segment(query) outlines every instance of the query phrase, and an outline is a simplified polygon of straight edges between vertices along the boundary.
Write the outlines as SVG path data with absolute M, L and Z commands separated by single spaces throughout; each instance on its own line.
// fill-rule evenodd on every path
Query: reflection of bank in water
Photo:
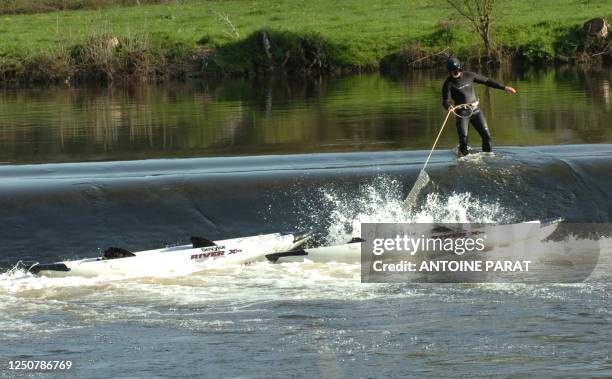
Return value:
M 179 157 L 304 153 L 366 150 L 429 149 L 443 118 L 439 102 L 440 73 L 432 70 L 420 70 L 402 76 L 401 80 L 375 74 L 290 81 L 277 77 L 253 80 L 210 80 L 177 84 L 76 88 L 56 87 L 8 90 L 0 94 L 0 160 L 12 163 L 136 159 Z M 478 90 L 493 138 L 494 146 L 529 146 L 545 144 L 612 143 L 610 104 L 610 73 L 563 68 L 540 71 L 503 72 L 503 79 L 517 84 L 521 91 L 520 97 L 502 99 L 503 93 L 483 88 Z M 457 143 L 454 130 L 447 130 L 441 137 L 440 148 L 449 148 Z

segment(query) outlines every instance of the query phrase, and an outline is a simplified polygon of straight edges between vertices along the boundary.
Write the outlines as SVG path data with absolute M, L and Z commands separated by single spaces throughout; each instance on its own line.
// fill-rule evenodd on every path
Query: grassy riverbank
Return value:
M 443 0 L 390 0 L 373 3 L 356 0 L 333 2 L 322 0 L 270 0 L 198 1 L 186 0 L 136 6 L 115 6 L 93 10 L 75 10 L 0 16 L 0 78 L 5 82 L 40 82 L 91 79 L 105 81 L 128 77 L 144 79 L 178 77 L 203 73 L 241 75 L 270 71 L 284 71 L 289 73 L 374 70 L 384 65 L 403 68 L 424 57 L 447 48 L 462 57 L 475 59 L 483 54 L 481 41 Z M 578 61 L 590 63 L 611 57 L 609 52 L 591 57 L 607 45 L 610 39 L 593 44 L 585 41 L 580 29 L 583 22 L 595 16 L 612 16 L 608 0 L 543 0 L 538 2 L 517 0 L 506 3 L 498 2 L 493 29 L 494 38 L 504 59 L 518 59 L 525 63 Z

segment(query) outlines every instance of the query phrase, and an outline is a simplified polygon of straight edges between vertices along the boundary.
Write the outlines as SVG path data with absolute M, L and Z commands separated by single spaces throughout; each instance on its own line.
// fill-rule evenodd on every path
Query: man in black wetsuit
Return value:
M 468 71 L 464 71 L 460 62 L 457 58 L 450 58 L 447 62 L 447 67 L 449 76 L 444 83 L 442 92 L 443 100 L 443 107 L 450 111 L 453 106 L 450 101 L 452 99 L 455 106 L 463 104 L 469 104 L 473 111 L 471 117 L 467 118 L 469 110 L 464 108 L 456 111 L 460 115 L 464 115 L 467 117 L 456 117 L 456 126 L 459 138 L 459 151 L 461 155 L 466 155 L 469 153 L 468 148 L 468 124 L 470 121 L 482 139 L 482 152 L 491 152 L 490 135 L 486 120 L 479 106 L 479 101 L 474 93 L 473 82 L 477 83 L 484 84 L 490 87 L 504 90 L 511 95 L 517 92 L 514 88 L 500 84 L 484 76 Z

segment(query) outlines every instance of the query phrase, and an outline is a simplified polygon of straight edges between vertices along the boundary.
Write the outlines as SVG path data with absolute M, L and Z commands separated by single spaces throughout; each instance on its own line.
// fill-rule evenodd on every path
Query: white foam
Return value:
M 477 222 L 484 223 L 505 222 L 512 219 L 513 213 L 503 207 L 497 202 L 490 202 L 482 200 L 470 193 L 452 193 L 446 196 L 435 193 L 427 194 L 423 203 L 411 210 L 405 207 L 403 199 L 402 185 L 399 181 L 380 176 L 374 184 L 366 184 L 361 187 L 356 197 L 350 196 L 335 188 L 323 188 L 318 198 L 327 204 L 327 209 L 332 209 L 326 230 L 325 243 L 330 245 L 344 243 L 352 236 L 360 236 L 362 223 L 378 223 L 382 222 L 397 223 L 458 223 Z M 320 224 L 321 215 L 316 213 L 308 215 L 312 224 Z

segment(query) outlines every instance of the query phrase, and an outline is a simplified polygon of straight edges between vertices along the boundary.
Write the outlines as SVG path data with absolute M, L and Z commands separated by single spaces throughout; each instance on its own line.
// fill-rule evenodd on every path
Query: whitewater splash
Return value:
M 325 204 L 324 208 L 331 211 L 329 215 L 323 215 L 318 212 L 305 214 L 306 222 L 298 227 L 312 227 L 313 225 L 324 231 L 324 243 L 332 245 L 344 243 L 352 237 L 361 236 L 361 223 L 499 223 L 510 222 L 515 218 L 512 211 L 504 207 L 499 203 L 481 199 L 471 193 L 452 193 L 446 196 L 434 192 L 427 194 L 423 201 L 412 209 L 407 209 L 404 204 L 404 195 L 402 182 L 384 176 L 380 176 L 375 181 L 361 186 L 357 194 L 348 194 L 334 187 L 326 187 L 321 189 L 319 194 L 312 199 L 306 200 L 306 209 L 317 209 L 307 204 L 311 202 L 321 202 Z

